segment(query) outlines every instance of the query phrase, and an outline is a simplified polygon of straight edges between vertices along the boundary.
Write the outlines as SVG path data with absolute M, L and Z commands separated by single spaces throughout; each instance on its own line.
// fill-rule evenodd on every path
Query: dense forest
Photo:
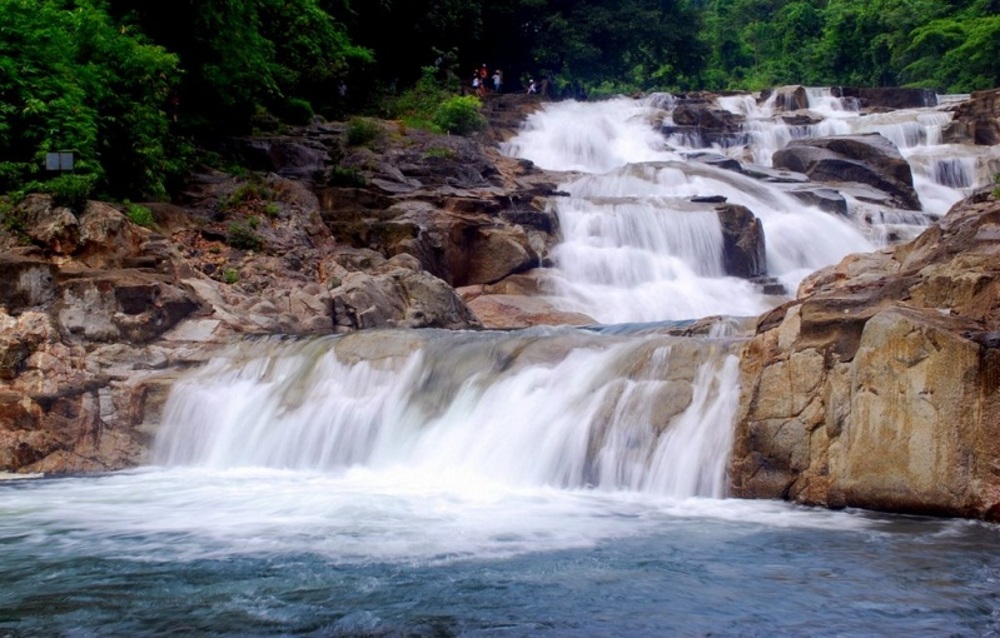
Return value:
M 198 149 L 211 148 L 211 141 L 283 122 L 306 122 L 315 112 L 334 119 L 353 114 L 422 118 L 432 128 L 436 121 L 425 112 L 467 86 L 474 70 L 484 64 L 504 70 L 503 91 L 521 91 L 530 78 L 543 78 L 552 95 L 593 96 L 644 91 L 756 89 L 785 84 L 930 87 L 940 92 L 966 92 L 1000 85 L 1000 0 L 0 0 L 0 192 L 46 187 L 118 198 L 165 198 Z M 71 149 L 75 155 L 74 173 L 45 182 L 45 153 Z

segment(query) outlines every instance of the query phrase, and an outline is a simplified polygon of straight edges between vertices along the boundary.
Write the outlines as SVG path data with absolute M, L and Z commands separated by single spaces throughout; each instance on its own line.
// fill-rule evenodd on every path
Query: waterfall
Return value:
M 510 333 L 378 332 L 299 340 L 267 339 L 242 342 L 178 384 L 170 395 L 154 452 L 158 464 L 215 468 L 256 467 L 332 472 L 358 467 L 385 472 L 404 468 L 448 482 L 484 479 L 508 485 L 637 490 L 673 496 L 722 496 L 738 396 L 736 342 L 725 339 L 694 340 L 657 333 L 618 335 L 585 330 L 551 329 Z
M 940 210 L 958 193 L 977 184 L 993 156 L 958 154 L 940 141 L 951 114 L 927 109 L 867 116 L 823 90 L 808 90 L 809 123 L 791 126 L 774 112 L 774 104 L 742 96 L 720 98 L 719 107 L 744 116 L 744 129 L 730 146 L 709 147 L 685 135 L 660 133 L 680 101 L 666 95 L 591 103 L 553 102 L 532 115 L 504 151 L 566 175 L 550 205 L 559 218 L 563 236 L 553 252 L 551 304 L 564 310 L 585 313 L 604 325 L 578 329 L 550 327 L 510 332 L 372 331 L 336 337 L 248 339 L 238 343 L 174 385 L 153 450 L 157 464 L 210 469 L 263 468 L 355 477 L 359 471 L 430 491 L 501 489 L 625 491 L 678 498 L 723 496 L 739 396 L 737 353 L 741 344 L 741 318 L 755 316 L 784 301 L 807 275 L 854 252 L 869 251 L 928 223 L 924 212 L 890 210 L 846 194 L 849 215 L 829 213 L 801 198 L 802 180 L 765 180 L 773 151 L 797 137 L 876 131 L 894 140 L 913 168 L 925 209 Z M 750 209 L 765 235 L 766 275 L 784 286 L 786 294 L 726 272 L 720 200 Z M 722 317 L 706 338 L 677 337 L 669 333 L 676 325 L 716 314 Z M 740 169 L 696 159 L 707 150 L 741 162 Z M 764 165 L 744 171 L 747 156 Z
M 556 297 L 553 302 L 567 310 L 584 313 L 603 323 L 692 319 L 709 315 L 752 315 L 776 305 L 774 297 L 748 280 L 727 276 L 721 269 L 723 242 L 714 205 L 696 205 L 690 200 L 711 194 L 748 208 L 761 221 L 766 239 L 768 273 L 792 292 L 807 274 L 838 261 L 848 253 L 869 251 L 876 247 L 861 229 L 849 221 L 804 204 L 775 185 L 698 162 L 688 162 L 680 150 L 669 148 L 653 124 L 665 117 L 657 105 L 672 104 L 662 99 L 630 100 L 625 98 L 592 104 L 569 102 L 553 104 L 527 118 L 524 131 L 505 146 L 508 153 L 527 158 L 545 169 L 585 172 L 560 187 L 570 195 L 551 202 L 563 229 L 563 241 L 554 252 Z M 731 108 L 756 109 L 753 100 L 726 98 Z

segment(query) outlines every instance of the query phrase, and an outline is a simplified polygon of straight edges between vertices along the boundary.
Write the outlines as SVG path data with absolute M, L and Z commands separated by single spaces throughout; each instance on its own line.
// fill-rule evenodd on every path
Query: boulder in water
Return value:
M 732 468 L 733 494 L 742 497 L 785 498 L 804 503 L 928 514 L 968 516 L 1000 521 L 1000 479 L 994 469 L 1000 452 L 995 430 L 998 419 L 996 376 L 1000 360 L 991 332 L 999 318 L 1000 281 L 996 262 L 1000 205 L 992 197 L 964 202 L 912 242 L 869 255 L 854 255 L 804 281 L 798 298 L 761 317 L 756 336 L 744 347 L 741 383 L 743 395 Z
M 833 92 L 836 97 L 856 98 L 864 110 L 890 110 L 928 107 L 937 105 L 937 94 L 931 89 L 896 87 L 834 87 Z
M 1000 89 L 992 89 L 972 93 L 969 100 L 958 105 L 954 110 L 955 114 L 953 121 L 945 131 L 946 140 L 956 143 L 971 142 L 977 145 L 985 145 L 990 146 L 1000 144 Z
M 880 134 L 830 136 L 822 138 L 794 140 L 773 154 L 773 166 L 805 174 L 814 180 L 827 183 L 856 182 L 870 185 L 889 194 L 900 208 L 911 210 L 921 210 L 919 198 L 914 188 L 910 166 L 893 144 Z
M 767 276 L 766 248 L 763 227 L 759 219 L 746 207 L 736 204 L 727 204 L 716 207 L 723 235 L 723 257 L 725 270 L 728 275 L 748 279 Z

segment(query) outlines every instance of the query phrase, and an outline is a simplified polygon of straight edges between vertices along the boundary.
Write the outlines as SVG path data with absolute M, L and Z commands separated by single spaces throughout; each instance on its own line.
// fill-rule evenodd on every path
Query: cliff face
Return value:
M 802 284 L 798 298 L 760 318 L 756 334 L 743 351 L 741 376 L 743 397 L 732 469 L 732 490 L 739 497 L 786 498 L 802 503 L 1000 519 L 1000 408 L 997 391 L 1000 379 L 1000 202 L 987 190 L 955 206 L 954 210 L 912 242 L 872 254 L 852 255 L 834 267 L 816 273 Z

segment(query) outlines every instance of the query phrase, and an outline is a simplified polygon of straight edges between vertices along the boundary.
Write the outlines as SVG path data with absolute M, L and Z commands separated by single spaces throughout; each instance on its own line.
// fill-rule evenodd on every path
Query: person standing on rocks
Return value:
M 502 73 L 500 69 L 497 69 L 492 77 L 494 86 L 495 93 L 500 94 L 502 85 Z

